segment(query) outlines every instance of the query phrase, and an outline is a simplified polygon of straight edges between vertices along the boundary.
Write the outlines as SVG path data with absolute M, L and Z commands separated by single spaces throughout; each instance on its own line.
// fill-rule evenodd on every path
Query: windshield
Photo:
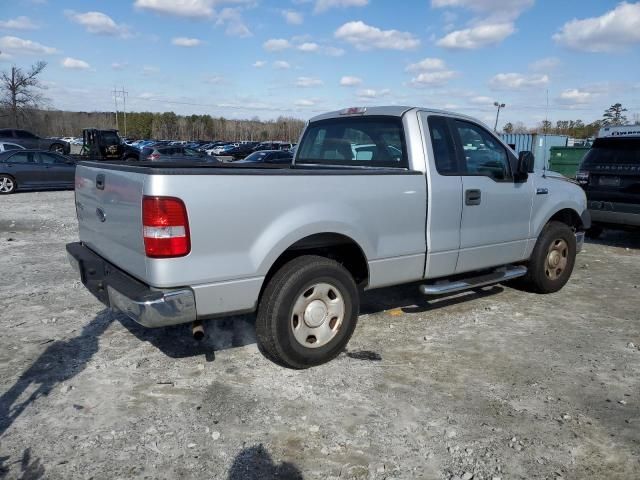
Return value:
M 335 118 L 312 123 L 307 129 L 299 146 L 296 164 L 316 164 L 408 168 L 402 123 L 401 119 L 396 117 L 350 117 L 348 118 Z
M 583 166 L 588 166 L 597 164 L 602 165 L 624 165 L 633 164 L 640 165 L 640 138 L 603 138 L 596 139 L 592 147 L 585 156 L 583 162 Z
M 259 162 L 264 161 L 264 160 L 269 154 L 266 152 L 255 152 L 247 156 L 244 160 L 244 162 Z

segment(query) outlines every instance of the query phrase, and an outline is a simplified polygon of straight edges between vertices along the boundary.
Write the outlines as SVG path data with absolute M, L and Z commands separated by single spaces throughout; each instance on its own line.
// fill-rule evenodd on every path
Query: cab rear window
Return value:
M 401 119 L 396 117 L 351 117 L 324 120 L 312 123 L 306 130 L 297 151 L 296 164 L 310 164 L 408 168 L 405 138 Z

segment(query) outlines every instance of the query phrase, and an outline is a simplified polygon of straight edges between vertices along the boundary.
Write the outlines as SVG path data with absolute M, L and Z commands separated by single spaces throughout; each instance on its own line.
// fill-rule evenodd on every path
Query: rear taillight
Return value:
M 184 203 L 180 199 L 171 197 L 158 197 L 144 196 L 142 204 L 143 233 L 146 256 L 154 258 L 167 258 L 185 256 L 190 252 L 190 236 L 187 213 Z
M 589 172 L 587 171 L 578 171 L 576 174 L 576 180 L 578 184 L 583 185 L 588 185 L 589 181 Z
M 151 154 L 146 157 L 147 160 L 151 161 L 159 159 L 161 156 L 160 154 L 154 153 L 155 154 Z

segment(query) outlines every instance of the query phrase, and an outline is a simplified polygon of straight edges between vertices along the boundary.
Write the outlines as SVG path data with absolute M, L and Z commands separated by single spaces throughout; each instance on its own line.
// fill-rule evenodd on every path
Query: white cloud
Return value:
M 353 76 L 343 76 L 340 81 L 340 85 L 343 86 L 348 87 L 352 87 L 361 85 L 363 82 L 361 78 Z
M 295 85 L 298 87 L 304 88 L 315 87 L 323 85 L 323 81 L 320 79 L 309 77 L 302 76 L 297 78 Z
M 352 21 L 344 24 L 335 31 L 334 36 L 339 39 L 346 41 L 350 43 L 360 50 L 368 50 L 372 48 L 398 50 L 407 50 L 417 48 L 420 44 L 420 40 L 411 33 L 394 30 L 384 30 L 368 25 L 361 21 Z
M 308 99 L 301 99 L 294 102 L 295 106 L 302 107 L 308 107 L 316 105 L 316 102 L 312 100 Z
M 150 99 L 155 97 L 156 95 L 152 93 L 148 92 L 143 92 L 138 95 L 137 94 L 137 98 L 142 99 Z
M 118 25 L 111 17 L 101 12 L 93 11 L 83 13 L 79 13 L 68 9 L 65 14 L 71 21 L 85 27 L 86 31 L 93 34 L 109 35 L 125 37 L 129 37 L 130 33 L 128 27 L 122 25 Z
M 291 10 L 283 10 L 282 14 L 288 24 L 295 25 L 299 25 L 303 23 L 304 19 L 303 15 L 299 12 Z
M 65 68 L 69 69 L 82 70 L 88 70 L 92 67 L 88 63 L 82 60 L 76 59 L 70 57 L 66 57 L 61 61 L 61 65 Z
M 36 29 L 39 27 L 34 23 L 26 16 L 19 16 L 15 18 L 3 21 L 0 21 L 0 28 L 4 29 L 25 30 L 31 30 Z
M 444 71 L 424 72 L 419 74 L 410 81 L 413 86 L 433 86 L 442 85 L 446 83 L 457 75 L 457 72 L 449 70 L 442 70 Z
M 514 90 L 543 87 L 549 84 L 549 79 L 548 75 L 526 75 L 518 73 L 500 73 L 492 78 L 489 83 L 492 88 L 498 90 Z
M 476 105 L 486 106 L 491 105 L 493 105 L 495 100 L 493 98 L 485 96 L 476 96 L 469 99 L 469 103 Z
M 426 58 L 421 61 L 410 65 L 404 70 L 408 72 L 431 71 L 442 70 L 446 69 L 445 63 L 442 59 L 436 58 Z
M 593 94 L 589 92 L 577 89 L 567 89 L 562 92 L 557 100 L 559 103 L 567 105 L 581 105 L 588 104 L 592 98 Z
M 203 43 L 202 42 L 201 40 L 196 38 L 178 37 L 174 37 L 171 42 L 174 46 L 187 47 L 194 47 L 199 46 Z
M 363 99 L 372 99 L 387 96 L 392 92 L 388 89 L 383 89 L 379 90 L 371 89 L 362 89 L 357 92 L 357 96 Z
M 40 55 L 49 55 L 59 53 L 56 48 L 45 46 L 39 43 L 30 40 L 26 40 L 18 37 L 10 36 L 4 36 L 0 38 L 0 51 L 9 55 L 13 54 Z
M 368 0 L 316 0 L 314 11 L 316 13 L 321 13 L 333 8 L 361 7 L 368 5 Z
M 194 18 L 211 17 L 214 12 L 214 0 L 135 0 L 134 5 L 137 8 L 163 14 Z
M 121 70 L 125 69 L 128 65 L 128 63 L 121 63 L 115 62 L 111 64 L 111 68 L 115 70 Z
M 531 70 L 539 72 L 546 72 L 554 69 L 558 67 L 561 63 L 559 59 L 555 57 L 546 57 L 533 62 L 528 66 Z
M 289 69 L 292 67 L 291 66 L 287 61 L 283 61 L 282 60 L 278 61 L 275 61 L 273 64 L 274 68 L 279 69 Z
M 525 10 L 533 5 L 536 0 L 432 0 L 431 3 L 433 8 L 447 8 L 460 7 L 469 9 L 484 14 L 491 15 L 493 19 L 500 18 L 504 20 L 512 20 L 516 18 Z
M 216 25 L 226 25 L 225 33 L 230 36 L 244 38 L 252 36 L 252 33 L 248 27 L 244 22 L 241 12 L 238 8 L 224 8 L 218 13 L 216 20 Z
M 145 76 L 151 76 L 156 74 L 160 71 L 158 67 L 148 65 L 144 65 L 142 70 L 142 74 Z
M 621 50 L 640 42 L 640 2 L 631 4 L 623 1 L 615 8 L 598 17 L 589 18 L 581 20 L 574 19 L 564 24 L 560 31 L 553 36 L 554 41 L 572 49 L 593 52 L 604 52 Z
M 419 74 L 410 81 L 413 86 L 435 86 L 444 84 L 449 80 L 457 76 L 457 72 L 450 70 L 442 59 L 436 58 L 426 58 L 421 61 L 410 65 L 405 68 L 407 72 L 417 73 Z
M 296 48 L 299 50 L 305 52 L 316 52 L 318 51 L 320 47 L 317 43 L 311 42 L 306 42 L 301 44 Z
M 285 50 L 291 48 L 291 45 L 289 41 L 285 39 L 269 39 L 263 43 L 263 48 L 267 51 L 271 52 L 275 52 Z
M 495 23 L 479 24 L 470 28 L 450 32 L 436 42 L 438 46 L 449 49 L 476 49 L 499 43 L 515 32 L 515 27 L 510 21 L 505 23 Z
M 253 63 L 255 64 L 251 65 L 256 68 L 264 68 L 262 67 L 266 66 L 267 62 L 262 60 L 259 60 Z

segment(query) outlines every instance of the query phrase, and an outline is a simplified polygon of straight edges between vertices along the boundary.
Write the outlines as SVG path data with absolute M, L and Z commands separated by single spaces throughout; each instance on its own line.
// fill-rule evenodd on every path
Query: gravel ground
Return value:
M 77 238 L 72 192 L 22 193 L 0 198 L 0 457 L 0 477 L 63 479 L 187 478 L 210 479 L 409 479 L 638 478 L 640 461 L 640 328 L 638 315 L 640 275 L 640 236 L 624 233 L 607 233 L 600 242 L 587 244 L 568 286 L 556 295 L 538 296 L 501 286 L 429 302 L 412 286 L 368 292 L 363 300 L 360 322 L 346 353 L 327 365 L 304 371 L 283 370 L 263 358 L 256 347 L 252 316 L 210 322 L 206 341 L 196 344 L 185 326 L 150 331 L 106 310 L 83 288 L 65 260 L 64 244 Z

